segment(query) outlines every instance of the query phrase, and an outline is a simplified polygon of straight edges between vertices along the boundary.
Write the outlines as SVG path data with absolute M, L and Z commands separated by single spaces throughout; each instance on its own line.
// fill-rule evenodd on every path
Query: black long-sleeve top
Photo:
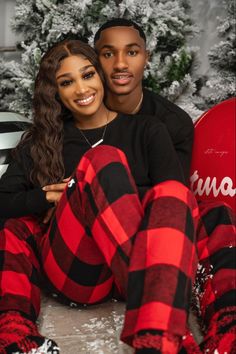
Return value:
M 152 116 L 118 114 L 114 120 L 108 123 L 104 139 L 103 144 L 109 145 L 119 148 L 125 153 L 141 199 L 145 192 L 152 186 L 166 180 L 175 180 L 185 183 L 181 166 L 167 130 L 164 124 Z M 29 180 L 29 172 L 32 167 L 32 162 L 29 152 L 29 147 L 25 147 L 20 154 L 20 161 L 13 160 L 9 165 L 7 170 L 2 176 L 0 180 L 0 218 L 18 217 L 26 215 L 38 215 L 42 214 L 50 207 L 50 203 L 46 199 L 46 194 L 39 185 L 33 185 Z M 63 156 L 65 171 L 65 178 L 71 176 L 75 168 L 83 155 L 90 147 L 78 128 L 76 128 L 72 120 L 64 122 L 64 133 Z M 104 127 L 93 129 L 83 130 L 83 133 L 92 144 L 100 139 L 104 131 Z
M 189 181 L 190 167 L 191 162 L 192 152 L 194 133 L 194 126 L 192 121 L 188 114 L 183 110 L 175 104 L 171 102 L 165 98 L 151 91 L 144 89 L 143 92 L 144 94 L 142 104 L 138 113 L 136 114 L 151 115 L 155 115 L 157 119 L 164 123 L 170 135 L 173 144 L 183 169 L 184 174 L 186 181 Z

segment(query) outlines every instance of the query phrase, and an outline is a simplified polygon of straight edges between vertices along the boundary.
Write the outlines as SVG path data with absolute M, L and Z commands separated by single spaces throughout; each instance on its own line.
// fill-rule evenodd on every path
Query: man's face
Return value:
M 98 53 L 100 62 L 104 72 L 108 89 L 114 94 L 121 95 L 125 95 L 130 93 L 142 83 L 144 68 L 148 59 L 148 53 L 143 38 L 140 37 L 138 30 L 132 27 L 118 26 L 106 29 L 102 31 L 99 40 L 96 42 L 95 47 Z

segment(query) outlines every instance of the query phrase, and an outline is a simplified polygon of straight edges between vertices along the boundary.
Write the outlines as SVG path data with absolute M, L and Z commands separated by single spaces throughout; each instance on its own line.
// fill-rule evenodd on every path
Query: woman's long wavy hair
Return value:
M 29 178 L 32 183 L 42 186 L 48 184 L 60 182 L 65 177 L 64 165 L 62 156 L 63 142 L 63 122 L 73 117 L 60 100 L 58 94 L 58 90 L 56 80 L 56 73 L 60 66 L 61 61 L 66 58 L 75 55 L 81 55 L 88 59 L 95 68 L 104 84 L 104 78 L 102 70 L 99 64 L 97 55 L 93 49 L 87 44 L 79 40 L 65 40 L 56 44 L 48 50 L 41 60 L 39 71 L 36 77 L 35 84 L 33 102 L 33 123 L 30 129 L 24 135 L 21 141 L 15 149 L 16 156 L 21 147 L 28 143 L 30 146 L 30 153 L 33 163 Z

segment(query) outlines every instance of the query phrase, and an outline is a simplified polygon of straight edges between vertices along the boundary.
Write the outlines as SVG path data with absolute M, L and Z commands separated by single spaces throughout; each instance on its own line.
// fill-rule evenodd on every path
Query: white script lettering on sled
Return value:
M 236 188 L 233 187 L 233 182 L 231 178 L 227 176 L 224 177 L 221 181 L 217 181 L 216 177 L 210 178 L 212 177 L 208 176 L 204 179 L 199 177 L 198 170 L 197 171 L 196 169 L 190 178 L 190 188 L 194 194 L 195 195 L 203 196 L 204 192 L 207 196 L 212 192 L 215 198 L 216 197 L 217 197 L 220 193 L 225 196 L 227 196 L 234 197 L 236 193 Z

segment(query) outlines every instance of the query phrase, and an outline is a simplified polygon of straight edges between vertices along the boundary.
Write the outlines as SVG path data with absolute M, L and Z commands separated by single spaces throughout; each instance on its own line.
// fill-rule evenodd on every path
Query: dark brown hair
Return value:
M 60 66 L 61 61 L 66 58 L 73 55 L 81 55 L 88 59 L 95 68 L 104 84 L 104 80 L 103 73 L 99 65 L 97 55 L 93 49 L 86 43 L 79 40 L 65 40 L 56 44 L 48 50 L 41 60 L 39 71 L 36 77 L 33 101 L 33 123 L 30 129 L 24 134 L 23 138 L 16 149 L 16 154 L 25 143 L 30 143 L 30 153 L 33 163 L 30 173 L 30 181 L 34 184 L 44 185 L 59 182 L 64 178 L 64 165 L 62 156 L 63 140 L 63 122 L 67 119 L 72 119 L 70 112 L 64 106 L 59 99 L 56 78 L 56 73 Z
M 143 39 L 146 44 L 146 36 L 142 28 L 138 24 L 133 21 L 129 19 L 121 18 L 112 18 L 104 23 L 98 30 L 95 34 L 94 39 L 94 45 L 95 47 L 96 43 L 100 38 L 102 31 L 109 28 L 118 27 L 122 26 L 123 27 L 132 27 L 136 29 L 139 33 L 140 37 L 143 38 Z

